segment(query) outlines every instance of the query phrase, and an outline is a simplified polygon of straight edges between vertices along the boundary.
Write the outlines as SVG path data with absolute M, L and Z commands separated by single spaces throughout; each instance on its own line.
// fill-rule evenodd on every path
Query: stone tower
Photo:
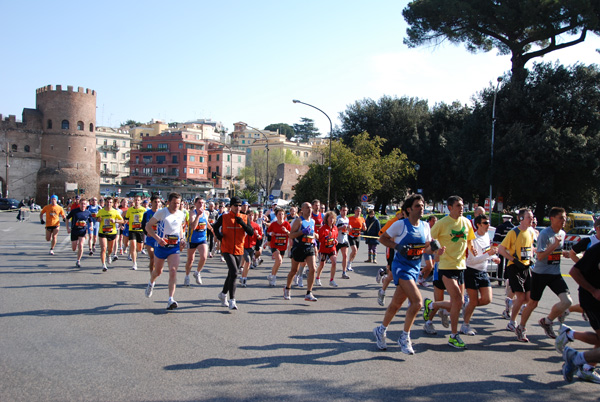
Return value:
M 36 109 L 41 113 L 42 125 L 41 150 L 41 167 L 37 176 L 37 196 L 41 199 L 48 194 L 55 194 L 66 198 L 73 195 L 72 191 L 67 193 L 65 189 L 65 183 L 77 183 L 77 189 L 85 189 L 85 196 L 99 196 L 99 160 L 97 156 L 95 133 L 96 117 L 96 93 L 92 90 L 79 87 L 75 92 L 72 86 L 68 86 L 65 92 L 59 84 L 55 89 L 49 85 L 36 90 Z

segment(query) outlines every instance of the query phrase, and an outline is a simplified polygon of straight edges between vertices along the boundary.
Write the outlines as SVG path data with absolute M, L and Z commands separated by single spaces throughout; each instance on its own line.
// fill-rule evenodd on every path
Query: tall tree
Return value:
M 320 134 L 318 130 L 314 125 L 314 120 L 302 116 L 300 124 L 294 124 L 293 128 L 295 132 L 295 138 L 302 142 L 308 142 L 312 139 L 316 137 Z
M 600 35 L 600 2 L 585 0 L 514 0 L 500 1 L 478 0 L 420 0 L 410 2 L 402 13 L 409 26 L 404 43 L 410 47 L 415 47 L 430 43 L 438 44 L 446 39 L 454 43 L 464 43 L 467 49 L 472 52 L 497 50 L 501 55 L 510 54 L 512 58 L 512 79 L 514 83 L 524 84 L 527 74 L 525 66 L 529 60 L 583 42 L 589 30 Z
M 271 124 L 265 127 L 264 130 L 275 131 L 279 130 L 279 133 L 285 135 L 288 140 L 290 140 L 295 136 L 295 132 L 293 127 L 285 123 L 279 123 L 275 124 Z

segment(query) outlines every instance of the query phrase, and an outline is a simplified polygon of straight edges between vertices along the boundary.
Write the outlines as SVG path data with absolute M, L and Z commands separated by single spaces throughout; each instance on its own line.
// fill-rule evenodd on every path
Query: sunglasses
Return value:
M 488 225 L 491 223 L 488 221 L 487 221 L 480 222 L 484 225 Z

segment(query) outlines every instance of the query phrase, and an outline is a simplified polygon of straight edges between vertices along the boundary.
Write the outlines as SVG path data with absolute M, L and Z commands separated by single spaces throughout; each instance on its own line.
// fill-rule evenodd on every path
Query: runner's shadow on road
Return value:
M 0 314 L 0 318 L 9 317 L 25 317 L 29 316 L 38 317 L 50 317 L 69 316 L 86 315 L 90 316 L 99 315 L 113 315 L 124 314 L 149 313 L 153 313 L 146 308 L 142 309 L 122 309 L 124 308 L 113 309 L 117 307 L 135 305 L 137 304 L 125 303 L 119 303 L 86 309 L 70 309 L 66 310 L 50 309 L 42 309 L 19 312 L 15 312 Z

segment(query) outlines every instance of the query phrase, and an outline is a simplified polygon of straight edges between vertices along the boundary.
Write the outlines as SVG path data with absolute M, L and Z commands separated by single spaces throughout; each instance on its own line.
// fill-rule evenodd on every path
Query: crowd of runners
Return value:
M 538 232 L 531 209 L 518 210 L 518 225 L 513 227 L 508 216 L 498 228 L 499 244 L 492 243 L 489 235 L 490 219 L 480 207 L 471 220 L 463 216 L 463 200 L 455 195 L 446 200 L 449 214 L 438 220 L 433 215 L 423 221 L 424 199 L 417 193 L 406 198 L 400 211 L 382 227 L 371 209 L 364 218 L 361 208 L 356 206 L 351 217 L 347 206 L 329 212 L 318 200 L 302 203 L 297 211 L 293 206 L 288 212 L 275 207 L 265 210 L 250 210 L 249 204 L 234 196 L 229 205 L 208 203 L 200 196 L 188 205 L 178 193 L 171 193 L 164 202 L 156 195 L 148 199 L 78 198 L 64 211 L 55 195 L 39 214 L 53 256 L 61 221 L 65 220 L 78 268 L 86 248 L 89 255 L 100 254 L 100 270 L 107 272 L 111 264 L 120 258 L 128 258 L 132 270 L 137 270 L 139 254 L 148 254 L 150 278 L 145 291 L 146 298 L 152 296 L 156 281 L 166 265 L 168 269 L 168 311 L 179 307 L 174 298 L 181 255 L 186 249 L 184 286 L 190 286 L 190 273 L 198 285 L 202 284 L 201 272 L 208 258 L 219 257 L 228 269 L 222 290 L 217 296 L 222 306 L 237 311 L 236 288 L 247 286 L 250 269 L 263 263 L 263 253 L 270 254 L 273 265 L 266 281 L 270 287 L 276 287 L 279 279 L 283 282 L 283 300 L 290 300 L 292 288 L 304 290 L 305 301 L 317 302 L 313 287 L 323 286 L 338 287 L 336 280 L 348 279 L 363 237 L 368 247 L 368 262 L 376 264 L 377 244 L 386 246 L 386 267 L 379 270 L 375 279 L 382 286 L 377 292 L 377 302 L 385 307 L 386 290 L 393 281 L 395 288 L 380 325 L 372 330 L 378 349 L 387 350 L 387 330 L 406 300 L 407 307 L 397 345 L 403 353 L 413 355 L 411 330 L 421 310 L 425 324 L 423 328 L 427 334 L 436 335 L 434 317 L 439 316 L 443 327 L 451 329 L 447 344 L 460 350 L 467 347 L 460 335 L 475 336 L 478 330 L 470 324 L 474 309 L 492 302 L 491 279 L 487 272 L 490 262 L 498 265 L 499 280 L 505 283 L 506 294 L 504 311 L 497 312 L 509 321 L 506 327 L 521 342 L 527 342 L 527 323 L 547 286 L 559 299 L 538 323 L 547 336 L 555 340 L 556 350 L 564 355 L 563 376 L 570 383 L 575 373 L 583 380 L 600 383 L 600 375 L 594 369 L 600 357 L 600 218 L 595 223 L 596 235 L 583 240 L 568 251 L 564 250 L 566 211 L 556 206 L 549 211 L 550 226 Z M 568 287 L 561 273 L 561 258 L 570 258 L 576 263 L 569 273 L 579 286 L 579 304 L 573 304 Z M 580 312 L 593 331 L 575 331 L 564 323 L 570 313 Z M 567 345 L 575 340 L 592 345 L 593 349 L 581 353 Z M 423 298 L 419 287 L 427 286 L 430 276 L 433 280 L 433 299 Z M 291 268 L 286 276 L 277 276 L 284 258 L 291 258 Z M 329 264 L 329 280 L 321 277 Z M 554 330 L 554 322 L 560 322 L 558 334 Z

